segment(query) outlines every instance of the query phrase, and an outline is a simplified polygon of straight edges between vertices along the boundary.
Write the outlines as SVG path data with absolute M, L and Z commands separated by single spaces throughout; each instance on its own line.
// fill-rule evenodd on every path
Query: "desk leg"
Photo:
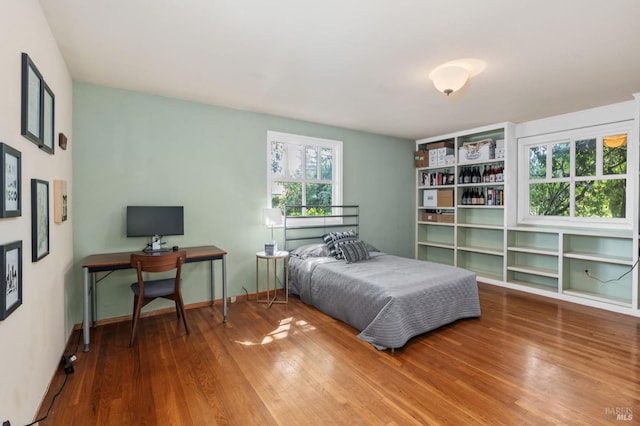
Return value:
M 211 260 L 210 263 L 210 277 L 211 297 L 212 298 L 211 303 L 212 307 L 215 307 L 215 266 L 214 264 L 215 260 Z
M 92 328 L 97 328 L 97 318 L 98 314 L 97 313 L 97 290 L 96 273 L 90 273 L 90 287 L 91 301 L 92 305 L 91 308 L 92 324 Z
M 89 273 L 88 268 L 83 268 L 83 337 L 84 347 L 83 351 L 88 353 L 89 349 L 90 338 L 89 321 Z
M 223 322 L 227 322 L 227 280 L 226 259 L 226 255 L 223 255 L 222 260 L 222 274 L 223 286 L 222 290 L 223 294 Z

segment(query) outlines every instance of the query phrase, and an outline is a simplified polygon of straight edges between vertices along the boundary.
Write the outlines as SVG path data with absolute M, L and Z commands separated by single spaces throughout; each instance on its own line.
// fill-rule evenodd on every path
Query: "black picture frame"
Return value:
M 55 136 L 55 97 L 52 90 L 46 83 L 41 74 L 27 53 L 22 53 L 22 82 L 21 125 L 21 134 L 34 143 L 44 151 L 50 154 L 54 154 Z
M 48 85 L 43 80 L 43 101 L 42 103 L 43 109 L 42 113 L 43 121 L 42 131 L 43 135 L 42 145 L 39 146 L 42 150 L 50 154 L 54 154 L 55 146 L 55 96 Z
M 31 60 L 28 54 L 22 52 L 22 91 L 21 134 L 31 141 L 40 146 L 43 140 L 42 123 L 42 104 L 43 80 L 42 76 L 35 65 Z
M 31 179 L 32 225 L 32 261 L 37 262 L 49 254 L 50 247 L 49 230 L 49 182 L 37 179 Z
M 0 321 L 4 320 L 22 304 L 22 241 L 17 241 L 0 246 L 0 261 L 2 265 L 2 274 L 0 278 Z
M 21 216 L 21 202 L 22 198 L 21 183 L 21 174 L 22 170 L 21 161 L 21 152 L 6 144 L 0 142 L 0 218 L 18 217 Z

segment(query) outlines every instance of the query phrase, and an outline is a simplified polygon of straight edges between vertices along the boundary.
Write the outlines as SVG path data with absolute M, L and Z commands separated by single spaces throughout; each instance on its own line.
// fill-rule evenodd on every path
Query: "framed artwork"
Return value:
M 47 84 L 43 80 L 43 126 L 42 130 L 43 134 L 43 140 L 40 146 L 41 149 L 50 154 L 54 154 L 55 142 L 54 122 L 55 100 L 55 96 Z
M 31 179 L 31 186 L 32 216 L 32 262 L 38 261 L 49 254 L 49 182 L 37 179 Z
M 67 211 L 68 206 L 67 201 L 68 200 L 67 193 L 67 184 L 66 180 L 54 180 L 54 223 L 61 223 L 67 220 Z
M 16 309 L 22 304 L 22 241 L 18 241 L 0 246 L 0 261 L 2 265 L 3 274 L 0 278 L 0 320 L 4 320 Z
M 34 143 L 39 147 L 50 154 L 54 153 L 55 138 L 54 133 L 55 124 L 54 120 L 55 116 L 55 96 L 44 80 L 42 76 L 28 54 L 22 52 L 22 92 L 21 115 L 21 134 Z
M 21 216 L 21 153 L 8 145 L 0 142 L 0 218 L 15 217 Z
M 42 102 L 43 80 L 39 71 L 26 53 L 22 53 L 22 101 L 21 134 L 39 146 L 42 144 L 43 137 L 42 126 Z

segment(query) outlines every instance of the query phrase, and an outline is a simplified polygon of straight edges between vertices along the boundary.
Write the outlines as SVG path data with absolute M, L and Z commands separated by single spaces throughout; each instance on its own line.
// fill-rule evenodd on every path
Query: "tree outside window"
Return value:
M 523 189 L 527 192 L 526 200 L 528 204 L 526 213 L 520 216 L 533 221 L 554 218 L 569 220 L 595 220 L 605 222 L 609 220 L 627 218 L 627 141 L 629 130 L 608 133 L 602 128 L 593 128 L 593 136 L 583 136 L 563 134 L 564 138 L 553 137 L 535 138 L 522 144 L 521 154 L 526 154 L 528 159 L 528 168 Z
M 342 204 L 341 162 L 342 150 L 342 142 L 296 135 L 273 132 L 268 132 L 268 155 L 269 159 L 268 182 L 269 201 L 272 207 L 279 207 L 284 213 L 284 206 L 295 205 L 305 206 L 295 211 L 289 210 L 287 214 L 314 216 L 331 215 L 331 209 L 321 206 L 326 206 Z

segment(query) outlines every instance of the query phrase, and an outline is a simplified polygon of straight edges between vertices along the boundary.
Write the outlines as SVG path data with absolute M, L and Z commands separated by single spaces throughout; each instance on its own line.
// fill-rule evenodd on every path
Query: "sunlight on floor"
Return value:
M 251 346 L 267 344 L 271 343 L 276 340 L 282 339 L 299 332 L 303 333 L 316 330 L 316 327 L 311 325 L 303 320 L 294 321 L 293 317 L 289 317 L 284 319 L 280 320 L 279 325 L 276 329 L 266 334 L 260 342 L 242 341 L 236 341 L 234 342 L 246 346 Z

